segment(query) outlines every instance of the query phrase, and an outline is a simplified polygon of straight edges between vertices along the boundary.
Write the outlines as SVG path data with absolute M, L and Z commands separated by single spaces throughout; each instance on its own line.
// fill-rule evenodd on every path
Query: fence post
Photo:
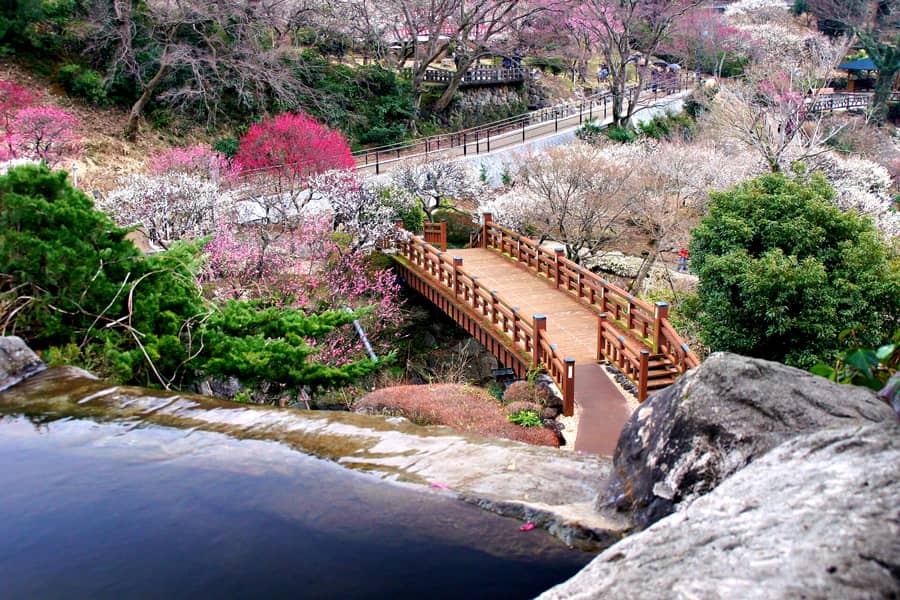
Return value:
M 565 249 L 561 247 L 557 247 L 554 249 L 555 257 L 555 286 L 557 289 L 560 287 L 561 279 L 561 260 L 564 256 Z
M 489 248 L 489 242 L 488 238 L 490 225 L 492 224 L 492 213 L 488 212 L 484 212 L 482 216 L 483 217 L 482 234 L 482 248 Z
M 662 320 L 668 316 L 669 306 L 666 302 L 656 302 L 655 307 L 653 330 L 653 338 L 654 352 L 657 353 L 660 351 L 660 344 Z
M 487 147 L 486 152 L 490 153 L 490 130 L 488 127 L 487 132 L 487 136 L 486 145 Z
M 639 402 L 643 402 L 647 396 L 648 379 L 649 359 L 649 350 L 640 350 L 640 367 L 638 381 L 638 398 Z
M 574 380 L 575 360 L 570 358 L 564 358 L 564 369 L 563 377 L 564 381 L 563 392 L 563 412 L 564 416 L 574 416 Z
M 496 290 L 491 290 L 490 294 L 491 296 L 491 320 L 493 325 L 497 325 L 499 321 L 497 317 L 497 307 L 498 303 Z
M 519 307 L 511 307 L 512 317 L 512 326 L 511 335 L 514 346 L 518 341 L 518 313 Z
M 447 225 L 446 221 L 441 221 L 439 224 L 439 241 L 442 253 L 447 251 Z
M 466 156 L 467 154 L 467 133 L 463 131 L 463 155 Z
M 459 269 L 463 266 L 463 261 L 462 257 L 454 256 L 452 260 L 453 270 L 453 276 L 452 287 L 454 298 L 457 298 L 459 294 L 459 287 L 458 283 L 459 279 Z
M 537 369 L 542 362 L 543 358 L 542 356 L 541 339 L 546 329 L 547 319 L 545 315 L 539 314 L 535 314 L 533 318 L 532 363 L 532 369 Z
M 635 304 L 634 303 L 634 296 L 629 294 L 627 297 L 628 302 L 627 307 L 626 326 L 628 330 L 634 329 L 634 323 L 633 312 Z
M 380 173 L 379 152 L 377 150 L 375 153 L 375 169 L 376 175 L 380 174 Z
M 526 140 L 526 122 L 523 118 L 522 125 L 522 138 L 523 144 Z
M 598 361 L 604 360 L 606 358 L 604 350 L 604 342 L 603 331 L 606 325 L 607 315 L 604 311 L 598 314 L 597 343 L 597 350 L 596 357 Z

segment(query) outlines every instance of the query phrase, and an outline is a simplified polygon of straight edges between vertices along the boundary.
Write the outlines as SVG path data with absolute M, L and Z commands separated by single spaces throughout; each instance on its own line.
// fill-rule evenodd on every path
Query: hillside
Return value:
M 180 136 L 146 127 L 134 142 L 126 141 L 122 134 L 127 118 L 127 111 L 116 107 L 99 107 L 86 104 L 83 100 L 67 96 L 58 85 L 45 78 L 28 71 L 18 64 L 7 59 L 0 64 L 0 80 L 7 80 L 44 93 L 41 104 L 59 106 L 75 116 L 79 124 L 79 132 L 83 139 L 84 150 L 77 160 L 68 160 L 60 166 L 70 171 L 73 164 L 77 165 L 79 188 L 89 191 L 109 191 L 122 176 L 144 170 L 150 156 L 176 145 L 183 145 L 199 141 L 209 141 L 201 128 L 195 128 Z

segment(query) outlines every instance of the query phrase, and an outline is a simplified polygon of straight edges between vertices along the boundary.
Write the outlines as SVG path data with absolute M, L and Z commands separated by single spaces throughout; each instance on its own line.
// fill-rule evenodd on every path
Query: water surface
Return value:
M 445 492 L 392 484 L 304 454 L 276 442 L 237 439 L 221 433 L 163 427 L 140 421 L 28 416 L 0 402 L 0 598 L 282 597 L 325 598 L 528 598 L 570 577 L 592 558 L 591 554 L 571 550 L 541 530 L 519 532 L 520 522 L 499 517 L 456 500 Z

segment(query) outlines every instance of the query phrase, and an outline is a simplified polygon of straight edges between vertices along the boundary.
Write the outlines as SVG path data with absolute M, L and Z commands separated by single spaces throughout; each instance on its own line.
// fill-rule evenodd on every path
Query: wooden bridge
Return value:
M 438 245 L 445 244 L 445 230 L 436 224 L 426 228 L 424 237 L 402 234 L 396 257 L 401 274 L 412 288 L 417 290 L 481 342 L 499 361 L 523 379 L 531 369 L 544 369 L 556 382 L 564 398 L 564 415 L 572 415 L 578 403 L 581 419 L 574 449 L 611 455 L 621 428 L 631 412 L 623 395 L 604 372 L 600 361 L 607 360 L 636 385 L 640 402 L 651 392 L 671 384 L 677 376 L 700 363 L 667 320 L 668 307 L 665 303 L 647 304 L 610 282 L 566 259 L 561 249 L 549 249 L 494 223 L 490 214 L 484 214 L 481 230 L 473 236 L 470 248 L 442 252 Z

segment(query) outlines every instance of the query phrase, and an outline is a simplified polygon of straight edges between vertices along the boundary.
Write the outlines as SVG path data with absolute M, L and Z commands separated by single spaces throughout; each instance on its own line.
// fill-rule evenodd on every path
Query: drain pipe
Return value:
M 358 319 L 354 319 L 353 324 L 364 345 L 364 347 L 370 358 L 373 362 L 378 362 L 378 358 L 373 349 L 369 340 Z M 354 312 L 349 307 L 345 307 L 346 312 Z

